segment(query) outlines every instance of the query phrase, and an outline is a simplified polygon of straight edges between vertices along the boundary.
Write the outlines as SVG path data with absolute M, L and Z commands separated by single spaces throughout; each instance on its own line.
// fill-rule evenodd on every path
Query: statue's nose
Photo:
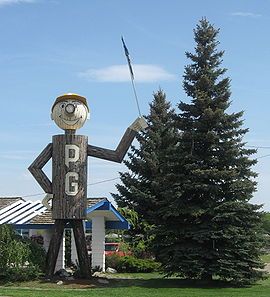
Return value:
M 65 110 L 65 111 L 68 116 L 72 116 L 74 113 L 76 108 L 74 104 L 70 103 L 66 105 Z

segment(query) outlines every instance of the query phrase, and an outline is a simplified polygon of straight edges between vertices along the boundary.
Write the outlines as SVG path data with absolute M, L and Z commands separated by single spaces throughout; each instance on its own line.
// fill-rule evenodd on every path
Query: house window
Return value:
M 29 235 L 29 229 L 18 229 L 17 228 L 16 233 L 23 237 L 27 237 L 28 239 Z

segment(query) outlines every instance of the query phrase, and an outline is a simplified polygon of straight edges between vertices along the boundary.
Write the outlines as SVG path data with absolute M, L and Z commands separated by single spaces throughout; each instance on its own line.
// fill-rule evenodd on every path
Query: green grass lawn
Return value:
M 189 282 L 175 278 L 164 279 L 159 273 L 137 273 L 129 274 L 121 273 L 113 275 L 108 275 L 113 279 L 108 279 L 109 284 L 100 284 L 95 279 L 87 281 L 81 282 L 76 281 L 58 285 L 54 282 L 37 281 L 14 283 L 8 283 L 0 285 L 0 296 L 29 297 L 81 297 L 85 296 L 92 297 L 181 297 L 266 297 L 270 297 L 270 278 L 252 286 L 243 288 L 217 287 L 218 286 L 206 287 L 193 282 Z M 262 260 L 266 263 L 270 263 L 270 255 L 263 255 Z
M 127 275 L 121 274 L 122 278 L 110 279 L 109 284 L 101 285 L 92 281 L 88 281 L 88 286 L 84 285 L 82 289 L 72 289 L 73 284 L 63 285 L 59 285 L 41 282 L 30 282 L 0 286 L 0 296 L 37 297 L 69 297 L 74 296 L 78 297 L 82 296 L 97 297 L 117 297 L 121 296 L 126 297 L 142 297 L 146 296 L 153 297 L 207 297 L 226 297 L 270 297 L 270 278 L 253 286 L 245 288 L 203 287 L 190 282 L 187 282 L 180 279 L 164 279 L 160 276 L 155 274 L 147 274 L 147 277 L 142 278 L 142 274 L 138 275 L 136 279 L 129 279 Z
M 261 259 L 264 261 L 262 262 L 269 263 L 270 263 L 270 254 L 265 254 L 261 256 Z

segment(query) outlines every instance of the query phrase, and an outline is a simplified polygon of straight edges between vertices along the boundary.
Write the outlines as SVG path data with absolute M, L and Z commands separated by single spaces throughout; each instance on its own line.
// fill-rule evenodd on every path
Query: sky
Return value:
M 270 81 L 269 69 L 270 63 L 270 1 L 229 0 L 225 1 L 203 0 L 186 1 L 176 0 L 109 0 L 0 0 L 0 95 L 2 126 L 0 133 L 0 196 L 23 196 L 27 199 L 35 200 L 44 198 L 43 191 L 26 169 L 51 140 L 52 136 L 63 132 L 50 120 L 50 111 L 56 97 L 64 93 L 71 92 L 80 94 L 86 97 L 91 110 L 90 119 L 77 134 L 87 135 L 91 144 L 106 148 L 115 149 L 127 127 L 136 119 L 138 115 L 121 40 L 123 34 L 130 54 L 134 72 L 136 88 L 142 113 L 147 114 L 154 94 L 159 88 L 163 89 L 174 108 L 180 100 L 190 102 L 182 90 L 182 79 L 184 68 L 189 63 L 184 52 L 194 50 L 193 30 L 201 17 L 206 17 L 216 28 L 220 28 L 219 41 L 219 50 L 225 50 L 222 66 L 228 69 L 227 74 L 231 80 L 232 101 L 230 112 L 244 110 L 244 126 L 250 129 L 245 138 L 246 144 L 259 149 L 254 157 L 259 159 L 254 169 L 259 175 L 257 179 L 258 185 L 252 203 L 263 204 L 263 210 L 270 211 L 270 137 L 269 133 Z M 110 193 L 116 191 L 115 184 L 120 181 L 118 171 L 126 171 L 125 165 L 89 158 L 88 187 L 88 197 L 106 197 L 112 200 Z M 44 167 L 47 174 L 51 176 L 51 162 Z

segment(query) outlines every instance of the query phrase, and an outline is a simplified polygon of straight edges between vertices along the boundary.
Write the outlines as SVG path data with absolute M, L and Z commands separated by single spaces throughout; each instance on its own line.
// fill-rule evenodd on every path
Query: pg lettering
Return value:
M 70 171 L 66 173 L 65 180 L 65 193 L 70 196 L 76 196 L 78 192 L 78 184 L 79 176 L 77 172 Z M 77 162 L 79 159 L 80 154 L 80 150 L 78 146 L 74 145 L 65 145 L 65 164 L 69 169 L 71 164 Z

